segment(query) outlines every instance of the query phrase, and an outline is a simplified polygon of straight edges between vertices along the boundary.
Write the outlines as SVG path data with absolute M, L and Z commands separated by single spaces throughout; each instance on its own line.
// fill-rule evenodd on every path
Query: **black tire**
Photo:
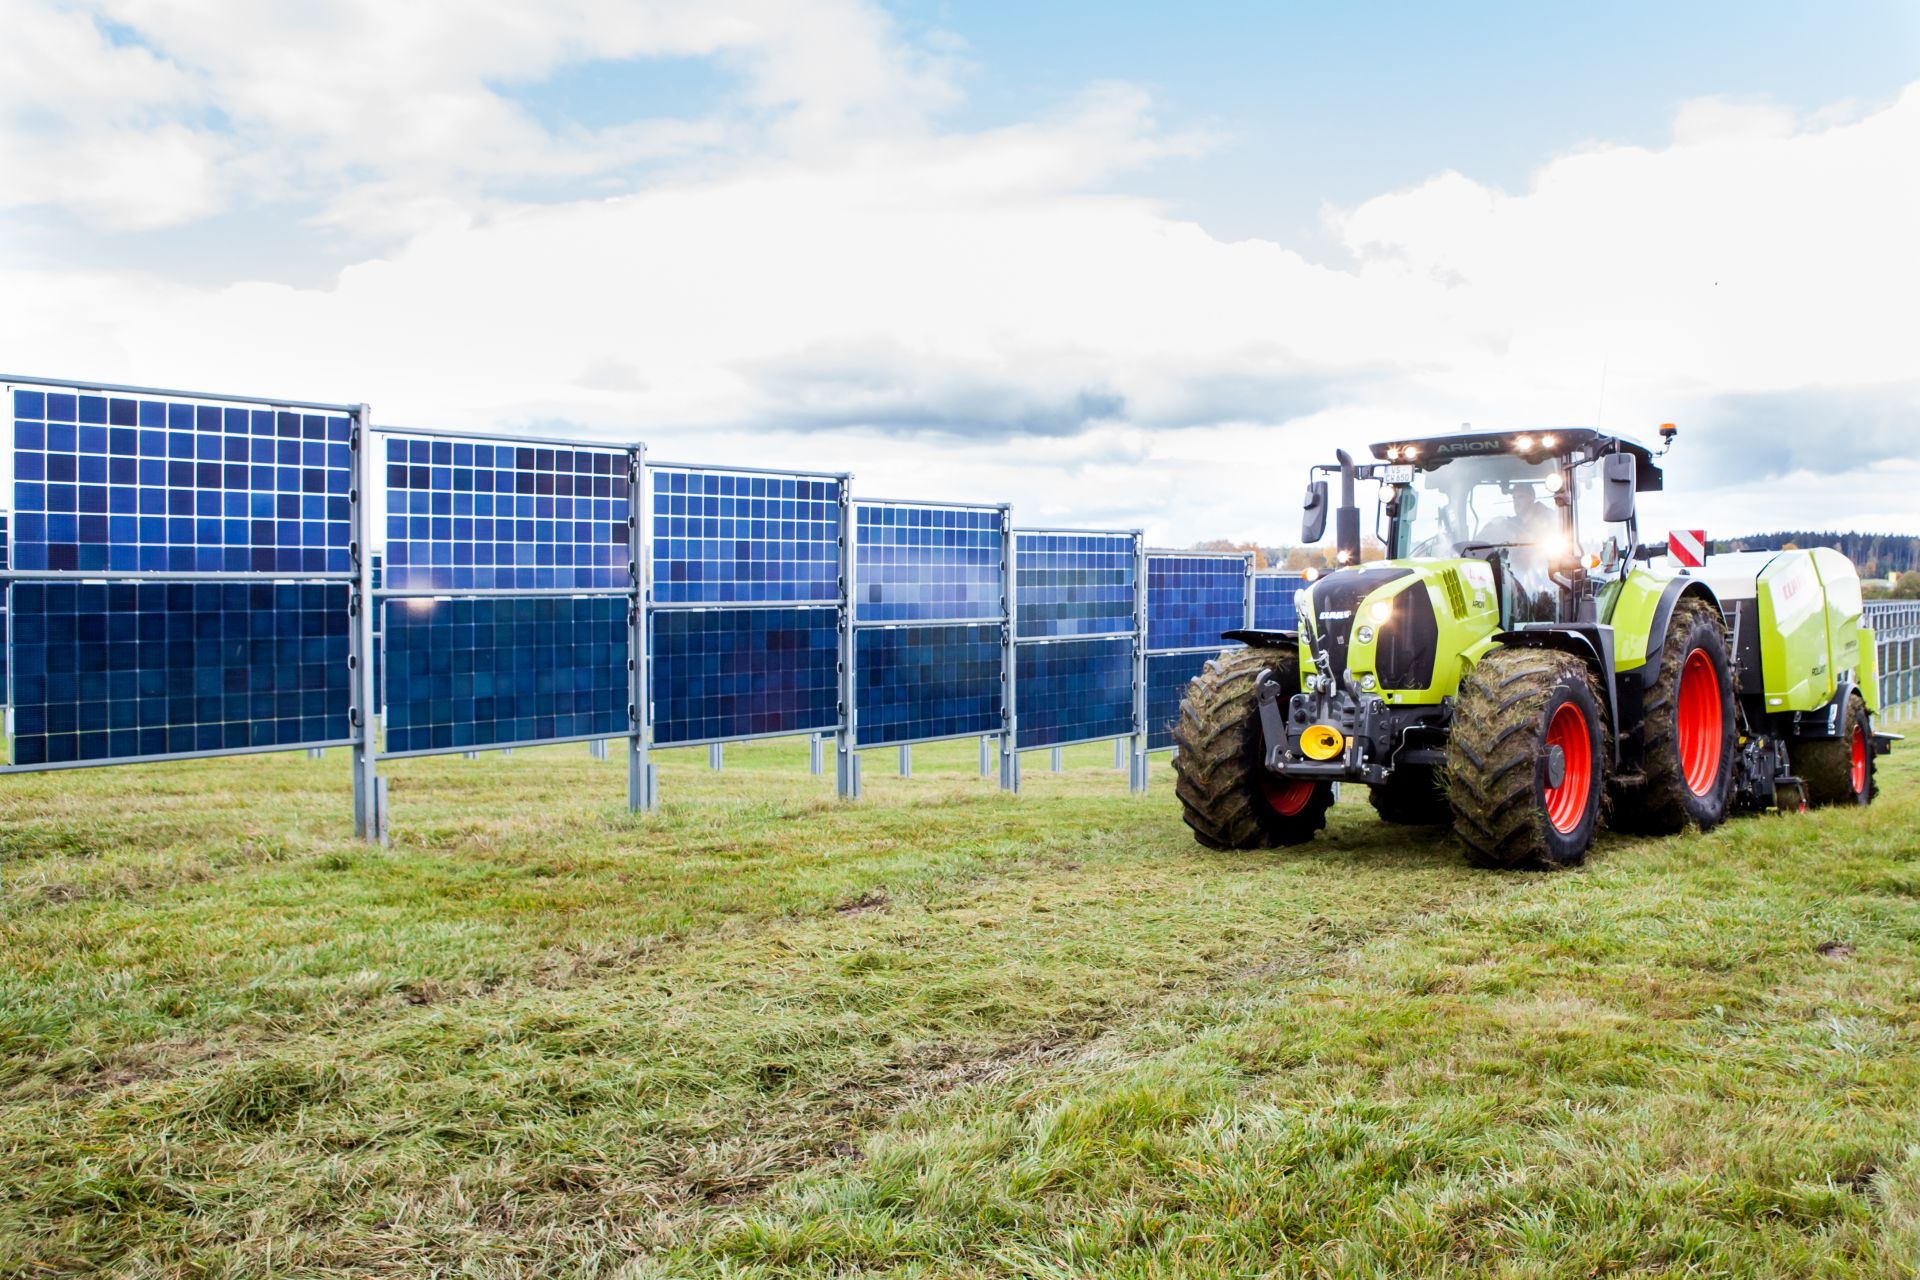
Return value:
M 1494 869 L 1553 868 L 1577 864 L 1584 858 L 1601 822 L 1607 770 L 1607 728 L 1599 686 L 1589 666 L 1575 655 L 1552 650 L 1499 648 L 1479 660 L 1462 683 L 1447 752 L 1448 794 L 1456 832 L 1472 865 Z M 1559 786 L 1550 775 L 1554 755 L 1549 745 L 1559 745 L 1562 770 Z
M 1863 697 L 1856 691 L 1851 693 L 1843 708 L 1837 739 L 1809 739 L 1788 743 L 1794 774 L 1804 782 L 1811 807 L 1836 805 L 1867 805 L 1876 792 L 1871 722 Z M 1861 754 L 1857 762 L 1854 753 L 1856 744 Z
M 1641 739 L 1642 784 L 1619 788 L 1613 806 L 1613 825 L 1622 831 L 1653 835 L 1674 834 L 1692 825 L 1705 832 L 1724 821 L 1730 811 L 1737 757 L 1735 687 L 1720 615 L 1706 602 L 1687 598 L 1676 606 L 1663 642 L 1660 673 L 1644 702 Z M 1712 741 L 1712 729 L 1685 718 L 1697 695 L 1687 681 L 1710 676 L 1719 708 L 1717 745 Z M 1684 749 L 1695 754 L 1692 779 Z
M 1442 774 L 1432 765 L 1399 765 L 1387 781 L 1370 788 L 1370 800 L 1380 819 L 1391 824 L 1417 826 L 1444 826 L 1452 821 L 1452 809 L 1441 784 Z
M 1176 788 L 1185 821 L 1200 844 L 1220 851 L 1305 843 L 1325 826 L 1325 812 L 1334 800 L 1331 783 L 1321 782 L 1288 789 L 1282 805 L 1269 793 L 1285 782 L 1265 770 L 1254 686 L 1261 671 L 1271 670 L 1286 696 L 1298 690 L 1298 655 L 1290 650 L 1249 647 L 1226 652 L 1209 662 L 1187 688 L 1174 731 Z

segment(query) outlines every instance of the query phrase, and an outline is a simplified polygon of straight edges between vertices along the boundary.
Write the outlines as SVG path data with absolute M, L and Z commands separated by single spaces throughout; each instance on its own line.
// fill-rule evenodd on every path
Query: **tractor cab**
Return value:
M 1390 563 L 1468 559 L 1484 561 L 1494 573 L 1500 625 L 1507 628 L 1540 623 L 1592 622 L 1605 610 L 1600 596 L 1628 563 L 1634 543 L 1634 494 L 1661 489 L 1664 479 L 1651 450 L 1633 440 L 1583 427 L 1544 431 L 1467 433 L 1374 444 L 1375 463 L 1355 466 L 1344 459 L 1337 469 L 1380 484 L 1374 531 Z M 1325 481 L 1317 481 L 1308 489 L 1306 534 L 1317 540 L 1315 509 L 1324 509 Z M 1342 565 L 1360 560 L 1357 535 L 1352 546 L 1340 545 Z

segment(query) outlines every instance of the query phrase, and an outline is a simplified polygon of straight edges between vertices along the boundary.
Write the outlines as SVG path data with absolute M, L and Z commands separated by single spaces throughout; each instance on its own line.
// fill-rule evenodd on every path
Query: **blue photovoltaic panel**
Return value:
M 1225 645 L 1221 633 L 1245 626 L 1245 602 L 1246 562 L 1239 557 L 1212 556 L 1153 555 L 1148 558 L 1147 640 L 1149 651 Z
M 1002 511 L 989 509 L 869 505 L 856 503 L 855 614 L 861 622 L 927 621 L 992 617 L 1004 612 Z
M 838 723 L 838 607 L 713 609 L 661 610 L 652 612 L 653 738 L 660 745 L 786 733 L 834 730 Z
M 1124 639 L 1039 642 L 1016 645 L 1016 707 L 1018 748 L 1025 749 L 1131 734 L 1133 702 L 1133 641 Z
M 387 601 L 388 694 L 386 752 L 458 749 L 592 736 L 619 736 L 628 734 L 627 599 L 619 596 L 533 597 Z
M 4 702 L 9 695 L 6 679 L 6 614 L 5 607 L 6 593 L 5 584 L 0 584 L 0 702 Z M 0 568 L 8 567 L 8 516 L 0 512 Z
M 146 583 L 20 582 L 13 587 L 14 764 L 33 765 L 301 745 L 350 738 L 347 588 L 346 583 Z
M 583 589 L 630 586 L 628 539 L 628 454 L 625 449 L 533 446 L 470 440 L 388 437 L 385 450 L 386 524 L 385 567 L 391 589 Z
M 314 573 L 350 570 L 351 421 L 345 416 L 216 404 L 15 388 L 14 393 L 14 568 L 25 570 Z
M 1136 564 L 1134 536 L 1128 534 L 1032 533 L 1015 531 L 1015 556 L 1017 633 L 1022 639 L 1130 632 L 1134 630 Z
M 1002 731 L 1004 704 L 1002 681 L 1001 628 L 997 623 L 862 629 L 855 634 L 856 740 L 862 747 Z
M 1256 629 L 1289 631 L 1297 629 L 1298 623 L 1295 594 L 1306 586 L 1304 576 L 1296 574 L 1272 575 L 1262 574 L 1255 577 L 1254 625 Z
M 1180 705 L 1187 685 L 1216 654 L 1192 652 L 1174 654 L 1148 655 L 1146 713 L 1147 747 L 1149 751 L 1167 748 L 1173 745 L 1172 729 L 1179 716 Z
M 712 471 L 652 469 L 653 600 L 665 603 L 803 602 L 838 601 L 840 563 L 839 530 L 840 481 L 829 477 L 758 475 Z

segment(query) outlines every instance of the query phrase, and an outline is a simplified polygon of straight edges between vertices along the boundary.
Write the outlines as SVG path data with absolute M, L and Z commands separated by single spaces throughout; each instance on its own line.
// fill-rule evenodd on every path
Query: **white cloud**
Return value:
M 799 5 L 334 6 L 296 27 L 278 7 L 115 4 L 111 13 L 158 53 L 96 39 L 89 58 L 131 58 L 125 105 L 106 116 L 105 136 L 161 142 L 191 111 L 232 121 L 230 134 L 201 130 L 213 191 L 255 172 L 308 192 L 351 229 L 405 240 L 319 289 L 255 282 L 208 289 L 168 279 L 21 267 L 6 273 L 1 338 L 19 368 L 372 403 L 385 420 L 468 427 L 567 422 L 604 435 L 639 436 L 673 457 L 855 469 L 869 491 L 1017 501 L 1022 519 L 1146 524 L 1158 539 L 1288 535 L 1305 466 L 1341 444 L 1454 426 L 1590 422 L 1606 369 L 1605 423 L 1626 430 L 1681 420 L 1671 511 L 1717 529 L 1843 524 L 1914 528 L 1911 475 L 1883 460 L 1918 351 L 1920 86 L 1890 104 L 1803 122 L 1764 106 L 1689 104 L 1666 147 L 1592 147 L 1546 162 L 1526 192 L 1499 192 L 1452 173 L 1329 216 L 1352 263 L 1328 268 L 1268 241 L 1223 242 L 1124 190 L 1153 161 L 1207 144 L 1160 128 L 1143 94 L 1099 85 L 1051 117 L 984 132 L 941 129 L 938 113 L 957 93 L 951 50 L 914 50 L 872 9 L 849 2 Z M 496 89 L 576 61 L 666 54 L 715 56 L 742 72 L 742 97 L 711 120 L 648 122 L 556 140 Z M 1807 468 L 1804 448 L 1777 453 L 1791 479 L 1727 460 L 1742 432 L 1791 432 L 1799 414 L 1830 416 L 1832 466 Z M 643 154 L 697 159 L 592 199 L 512 201 L 508 187 L 606 173 Z M 83 183 L 37 195 L 86 215 L 97 209 Z M 5 145 L 29 145 L 32 128 L 10 122 Z

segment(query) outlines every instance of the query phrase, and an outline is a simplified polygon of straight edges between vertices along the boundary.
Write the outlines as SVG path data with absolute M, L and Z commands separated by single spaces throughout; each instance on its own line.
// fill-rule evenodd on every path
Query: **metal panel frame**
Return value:
M 1133 629 L 1089 635 L 1021 637 L 1016 632 L 1009 660 L 1016 667 L 1019 646 L 1066 642 L 1129 639 L 1131 643 L 1132 695 L 1131 732 L 1118 737 L 1107 736 L 1046 743 L 1015 749 L 1011 789 L 1018 793 L 1021 781 L 1018 759 L 1019 751 L 1052 750 L 1106 740 L 1127 744 L 1129 792 L 1145 790 L 1144 766 L 1131 762 L 1144 759 L 1145 727 L 1145 703 L 1144 628 L 1146 596 L 1144 534 L 1140 529 L 1037 526 L 1014 529 L 1011 536 L 1009 583 L 1013 587 L 1018 567 L 1017 540 L 1020 535 L 1113 537 L 1130 539 L 1134 566 Z M 1009 734 L 1018 742 L 1017 714 Z M 1010 603 L 1009 614 L 1017 628 L 1017 609 Z
M 653 774 L 647 752 L 648 711 L 645 693 L 645 619 L 643 568 L 647 544 L 644 501 L 645 443 L 606 441 L 433 428 L 372 426 L 367 405 L 358 410 L 369 447 L 359 450 L 355 494 L 356 546 L 366 548 L 364 556 L 356 551 L 359 597 L 367 603 L 357 616 L 354 634 L 362 652 L 372 653 L 372 615 L 393 599 L 446 599 L 627 598 L 628 706 L 628 811 L 651 812 L 654 802 Z M 441 439 L 491 445 L 506 443 L 626 455 L 628 488 L 627 584 L 563 588 L 394 588 L 384 584 L 376 590 L 371 583 L 371 544 L 365 535 L 373 526 L 372 503 L 359 498 L 372 492 L 376 450 L 370 446 L 373 437 Z M 355 761 L 355 834 L 361 838 L 384 843 L 387 836 L 383 781 L 377 774 L 378 760 L 414 758 L 598 741 L 624 735 L 601 733 L 390 752 L 380 749 L 368 715 Z M 376 706 L 370 661 L 358 666 L 361 706 Z M 384 565 L 386 583 L 394 577 L 391 560 Z M 392 638 L 382 619 L 382 639 Z
M 848 722 L 851 641 L 846 625 L 850 610 L 852 540 L 849 526 L 850 496 L 853 473 L 666 461 L 645 462 L 641 470 L 647 506 L 635 555 L 643 557 L 642 615 L 639 620 L 641 675 L 635 694 L 646 704 L 648 746 L 658 750 L 723 746 L 728 743 L 834 733 L 838 757 L 844 760 L 845 748 L 839 745 Z M 647 472 L 676 471 L 837 482 L 838 488 L 837 536 L 838 552 L 836 596 L 827 599 L 717 602 L 655 600 L 651 548 L 651 512 L 652 486 Z M 836 663 L 836 715 L 833 723 L 787 731 L 708 737 L 663 744 L 652 741 L 652 615 L 661 612 L 729 611 L 751 609 L 792 610 L 835 608 L 838 657 Z M 647 810 L 656 806 L 655 783 L 649 780 Z
M 355 671 L 359 653 L 359 634 L 352 624 L 353 588 L 360 576 L 356 571 L 266 572 L 232 571 L 12 570 L 13 513 L 10 509 L 6 564 L 0 566 L 0 588 L 5 604 L 4 718 L 0 722 L 7 758 L 0 766 L 0 775 L 310 750 L 359 745 L 361 736 L 353 730 L 359 720 L 362 691 L 357 675 L 349 680 L 348 737 L 329 740 L 26 765 L 13 763 L 15 733 L 13 637 L 15 617 L 12 585 L 17 581 L 96 583 L 109 582 L 146 582 L 347 583 L 349 587 L 349 665 Z M 0 374 L 0 387 L 15 385 L 68 389 L 78 392 L 318 412 L 349 417 L 349 553 L 353 557 L 363 535 L 359 491 L 362 473 L 361 423 L 367 414 L 367 405 L 283 399 L 61 378 Z M 4 436 L 10 454 L 14 435 L 10 426 Z
M 843 512 L 847 554 L 844 652 L 846 702 L 837 780 L 842 798 L 859 798 L 858 751 L 983 737 L 979 730 L 863 745 L 859 740 L 857 683 L 854 678 L 855 632 L 935 626 L 1001 626 L 1001 691 L 1003 706 L 1000 730 L 1000 785 L 1003 790 L 1017 790 L 1017 753 L 1013 746 L 1016 709 L 1014 646 L 1015 594 L 1013 548 L 1012 504 L 872 497 L 864 496 L 849 500 Z M 916 508 L 941 510 L 998 511 L 1000 518 L 1001 551 L 1000 564 L 1001 607 L 998 614 L 975 617 L 914 620 L 859 621 L 853 597 L 858 588 L 857 520 L 854 506 Z

